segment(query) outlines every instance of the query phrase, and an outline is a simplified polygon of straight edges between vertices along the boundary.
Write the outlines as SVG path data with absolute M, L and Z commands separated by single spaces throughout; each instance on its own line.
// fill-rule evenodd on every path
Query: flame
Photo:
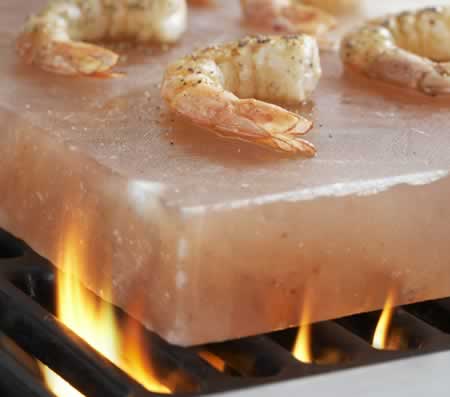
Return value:
M 150 391 L 161 393 L 170 393 L 170 390 L 155 379 L 152 368 L 144 354 L 142 336 L 138 326 L 128 326 L 122 334 L 121 332 L 112 306 L 103 301 L 98 304 L 96 299 L 82 288 L 78 281 L 84 261 L 82 255 L 82 242 L 75 230 L 70 230 L 64 243 L 60 259 L 60 267 L 64 269 L 64 273 L 59 271 L 57 278 L 57 316 L 59 320 L 83 339 L 92 347 Z M 47 384 L 53 393 L 61 397 L 78 397 L 83 395 L 76 391 L 62 379 L 47 367 L 42 366 L 44 376 Z M 103 296 L 107 301 L 112 294 L 108 289 L 103 291 Z
M 301 324 L 292 353 L 295 358 L 300 361 L 304 363 L 312 363 L 313 361 L 312 347 L 311 334 L 311 327 L 310 323 L 311 321 L 310 306 L 306 298 L 303 306 Z
M 331 347 L 327 347 L 322 350 L 319 354 L 314 357 L 314 363 L 320 365 L 331 365 L 340 363 L 346 360 L 345 359 L 344 353 L 336 348 Z
M 135 321 L 130 320 L 125 328 L 126 340 L 124 344 L 126 352 L 127 353 L 123 355 L 124 359 L 122 363 L 118 365 L 120 367 L 131 376 L 136 379 L 147 389 L 156 393 L 169 394 L 171 390 L 157 381 L 154 372 L 155 372 L 153 366 L 148 357 L 149 350 L 146 342 L 142 334 L 139 324 Z
M 60 320 L 63 323 L 109 360 L 115 363 L 119 362 L 119 341 L 118 326 L 111 306 L 103 302 L 98 304 L 94 299 L 83 290 L 77 280 L 77 272 L 79 272 L 83 260 L 76 248 L 79 244 L 74 235 L 68 241 L 62 254 L 61 265 L 65 272 L 58 272 L 57 279 L 57 316 Z M 110 294 L 107 290 L 104 294 L 108 298 Z
M 57 374 L 49 368 L 43 364 L 39 364 L 40 367 L 45 379 L 46 383 L 50 390 L 54 392 L 57 396 L 72 397 L 84 397 L 84 395 L 79 392 L 74 388 L 67 382 Z
M 221 358 L 214 354 L 208 351 L 204 350 L 198 352 L 198 355 L 204 360 L 209 363 L 209 364 L 220 372 L 225 372 L 226 363 L 221 359 Z
M 372 345 L 374 348 L 382 350 L 387 348 L 388 342 L 388 337 L 390 329 L 394 308 L 394 295 L 391 290 L 388 294 L 383 310 L 374 333 Z

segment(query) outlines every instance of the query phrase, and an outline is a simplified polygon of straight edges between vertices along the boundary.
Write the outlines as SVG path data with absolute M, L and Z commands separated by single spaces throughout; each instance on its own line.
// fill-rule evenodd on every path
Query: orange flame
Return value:
M 304 363 L 312 363 L 313 361 L 312 347 L 311 332 L 311 324 L 310 326 L 311 318 L 310 307 L 308 299 L 305 298 L 302 313 L 301 324 L 292 353 L 295 358 L 300 361 Z
M 372 346 L 377 349 L 382 350 L 387 348 L 389 331 L 390 331 L 391 324 L 394 308 L 394 294 L 391 290 L 388 294 L 383 310 L 374 333 L 373 339 Z
M 73 228 L 69 233 L 64 243 L 63 250 L 60 260 L 60 267 L 64 269 L 64 273 L 58 272 L 57 295 L 57 316 L 59 320 L 82 338 L 91 346 L 150 391 L 161 393 L 171 393 L 168 388 L 155 379 L 151 366 L 143 354 L 142 337 L 138 327 L 127 327 L 125 332 L 121 333 L 112 306 L 105 302 L 97 303 L 96 299 L 82 288 L 78 281 L 80 277 L 82 264 L 84 263 L 80 246 L 80 238 Z M 61 397 L 78 397 L 82 395 L 49 369 L 42 365 L 44 376 L 48 386 L 53 393 Z M 103 297 L 107 300 L 111 297 L 110 289 L 102 291 Z
M 139 324 L 135 321 L 130 320 L 125 328 L 126 341 L 124 341 L 123 345 L 125 349 L 124 359 L 118 366 L 131 376 L 137 380 L 146 388 L 151 391 L 164 394 L 170 393 L 172 391 L 165 386 L 159 383 L 156 379 L 154 368 L 148 356 L 149 349 L 141 331 Z
M 202 350 L 197 353 L 202 359 L 209 363 L 209 364 L 220 372 L 225 372 L 226 363 L 221 359 L 221 358 L 214 354 L 208 351 L 204 350 Z

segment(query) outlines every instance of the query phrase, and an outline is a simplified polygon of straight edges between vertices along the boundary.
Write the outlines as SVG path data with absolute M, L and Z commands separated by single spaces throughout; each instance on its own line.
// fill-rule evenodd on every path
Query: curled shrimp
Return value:
M 253 37 L 215 47 L 206 48 L 182 59 L 168 67 L 163 80 L 162 89 L 162 96 L 172 110 L 186 117 L 196 124 L 225 135 L 238 138 L 287 152 L 298 153 L 308 156 L 314 156 L 316 151 L 313 145 L 300 137 L 308 132 L 312 127 L 312 122 L 295 113 L 261 100 L 297 103 L 303 101 L 309 97 L 315 88 L 321 76 L 321 68 L 317 43 L 312 37 L 304 35 L 294 35 L 281 37 Z
M 187 15 L 185 0 L 53 0 L 37 15 L 29 18 L 17 42 L 17 50 L 27 63 L 34 64 L 44 70 L 58 74 L 71 75 L 111 75 L 111 70 L 119 58 L 116 53 L 105 48 L 84 42 L 105 39 L 134 39 L 140 42 L 155 41 L 170 43 L 178 40 L 186 29 Z
M 341 43 L 341 58 L 345 64 L 366 74 L 368 77 L 386 81 L 400 86 L 412 88 L 430 95 L 450 94 L 450 47 L 448 43 L 450 28 L 450 7 L 429 7 L 418 10 L 405 12 L 369 21 L 358 29 L 346 35 Z
M 316 7 L 333 14 L 339 14 L 347 12 L 356 8 L 361 2 L 361 0 L 302 0 L 305 4 L 310 5 Z
M 297 33 L 304 33 L 319 36 L 324 34 L 336 25 L 336 19 L 331 15 L 317 7 L 305 4 L 305 2 L 298 0 L 241 0 L 240 2 L 242 11 L 245 19 L 251 23 L 266 27 L 278 31 Z

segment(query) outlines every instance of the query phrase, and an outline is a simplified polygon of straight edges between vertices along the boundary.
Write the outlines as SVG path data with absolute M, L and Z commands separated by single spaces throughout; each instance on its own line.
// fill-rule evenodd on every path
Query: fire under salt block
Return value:
M 70 261 L 78 263 L 81 281 L 90 289 L 132 314 L 146 326 L 171 342 L 185 346 L 257 334 L 298 324 L 307 290 L 313 322 L 380 308 L 390 288 L 397 290 L 397 305 L 450 295 L 450 99 L 424 96 L 344 73 L 336 53 L 323 53 L 324 77 L 310 104 L 299 109 L 316 123 L 309 137 L 319 150 L 316 159 L 291 157 L 215 136 L 169 114 L 159 96 L 159 84 L 165 64 L 195 47 L 245 35 L 248 29 L 240 23 L 237 5 L 227 1 L 212 8 L 192 10 L 189 31 L 179 45 L 165 50 L 151 47 L 129 49 L 119 68 L 127 74 L 124 78 L 109 80 L 84 78 L 74 79 L 51 75 L 19 63 L 13 49 L 14 37 L 28 10 L 38 9 L 43 2 L 11 1 L 0 4 L 0 187 L 0 226 L 14 233 L 63 270 L 69 264 L 62 253 L 77 253 Z

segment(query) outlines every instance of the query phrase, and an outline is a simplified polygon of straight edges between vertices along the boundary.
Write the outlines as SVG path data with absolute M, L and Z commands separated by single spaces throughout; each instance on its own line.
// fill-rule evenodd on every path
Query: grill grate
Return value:
M 379 313 L 369 313 L 312 325 L 314 357 L 322 357 L 331 347 L 339 352 L 337 363 L 331 365 L 326 359 L 320 364 L 303 364 L 294 359 L 290 353 L 297 330 L 290 330 L 223 343 L 193 348 L 183 348 L 170 345 L 156 335 L 147 331 L 152 358 L 157 364 L 159 379 L 178 394 L 195 396 L 276 382 L 378 363 L 450 349 L 450 299 L 409 305 L 396 310 L 393 320 L 393 327 L 404 329 L 407 345 L 403 351 L 377 351 L 370 346 L 370 341 Z M 54 269 L 49 263 L 6 232 L 0 230 L 0 390 L 3 396 L 53 396 L 45 387 L 35 367 L 33 357 L 43 362 L 88 397 L 106 396 L 117 397 L 133 396 L 140 397 L 156 395 L 147 391 L 127 375 L 97 353 L 76 335 L 61 324 L 51 314 L 54 309 L 53 289 L 54 281 Z M 226 370 L 222 373 L 199 357 L 198 352 L 206 350 L 222 358 L 226 364 Z M 124 318 L 126 314 L 117 309 L 119 317 Z

